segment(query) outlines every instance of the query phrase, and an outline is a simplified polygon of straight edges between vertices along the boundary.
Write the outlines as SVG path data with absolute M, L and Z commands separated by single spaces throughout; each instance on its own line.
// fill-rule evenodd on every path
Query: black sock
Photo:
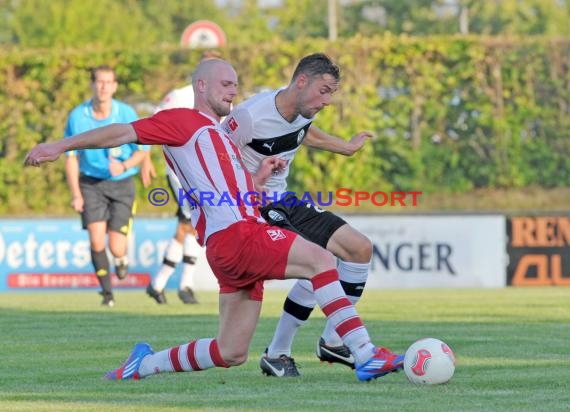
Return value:
M 346 294 L 354 305 L 355 300 L 354 299 L 358 300 L 362 295 L 366 282 L 358 283 L 349 283 L 342 280 L 340 280 L 341 285 Z M 354 297 L 351 300 L 350 297 Z
M 109 273 L 109 266 L 110 266 L 106 251 L 105 249 L 97 252 L 91 249 L 91 255 L 92 261 L 95 271 L 98 280 L 101 286 L 103 294 L 112 294 L 111 280 Z

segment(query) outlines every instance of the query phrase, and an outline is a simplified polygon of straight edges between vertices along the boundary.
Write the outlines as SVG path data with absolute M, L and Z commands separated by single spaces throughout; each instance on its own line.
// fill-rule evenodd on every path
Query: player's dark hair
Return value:
M 302 58 L 294 71 L 292 79 L 296 79 L 300 74 L 304 74 L 309 77 L 320 76 L 328 74 L 334 77 L 337 81 L 340 80 L 340 69 L 328 56 L 323 53 L 315 53 Z
M 90 72 L 91 82 L 95 82 L 96 81 L 97 73 L 100 72 L 112 72 L 114 76 L 114 77 L 116 81 L 116 74 L 115 69 L 108 65 L 103 64 L 105 65 L 100 65 L 90 69 Z

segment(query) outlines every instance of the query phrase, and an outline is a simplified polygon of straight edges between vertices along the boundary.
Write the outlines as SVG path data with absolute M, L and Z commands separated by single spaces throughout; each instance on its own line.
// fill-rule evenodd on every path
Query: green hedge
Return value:
M 463 192 L 482 187 L 516 188 L 529 186 L 560 187 L 570 185 L 570 41 L 560 39 L 506 39 L 465 37 L 411 38 L 387 36 L 371 38 L 356 38 L 334 42 L 298 39 L 294 44 L 274 41 L 252 47 L 221 49 L 222 55 L 234 64 L 240 77 L 240 100 L 264 88 L 275 88 L 286 84 L 298 59 L 309 52 L 324 51 L 341 64 L 343 81 L 332 105 L 318 115 L 316 125 L 346 139 L 363 129 L 374 131 L 376 139 L 361 152 L 351 158 L 305 149 L 300 151 L 293 165 L 290 186 L 294 190 L 333 190 L 339 187 L 348 187 L 358 190 L 420 190 L 433 193 Z M 37 212 L 56 214 L 68 212 L 69 195 L 65 181 L 63 160 L 42 169 L 22 168 L 23 156 L 35 143 L 61 138 L 68 111 L 90 95 L 88 68 L 105 62 L 117 67 L 121 84 L 116 97 L 134 105 L 142 116 L 149 114 L 153 107 L 171 88 L 183 86 L 202 52 L 168 47 L 136 50 L 2 50 L 0 54 L 0 151 L 0 214 L 24 214 Z M 156 179 L 155 186 L 164 186 L 164 179 Z M 142 210 L 152 211 L 146 204 Z

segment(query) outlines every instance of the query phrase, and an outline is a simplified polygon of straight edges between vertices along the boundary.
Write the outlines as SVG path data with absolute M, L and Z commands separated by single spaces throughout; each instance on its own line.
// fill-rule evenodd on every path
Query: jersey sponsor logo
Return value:
M 238 124 L 234 117 L 233 117 L 228 120 L 228 125 L 231 130 L 231 131 L 235 131 L 238 127 Z
M 267 233 L 270 237 L 272 241 L 276 241 L 281 240 L 286 238 L 286 236 L 281 230 L 277 229 L 278 230 L 273 229 L 269 229 L 268 228 Z
M 305 129 L 301 129 L 298 134 L 297 137 L 297 144 L 301 144 L 301 143 L 305 136 Z
M 235 169 L 238 170 L 242 170 L 241 157 L 236 154 L 232 153 L 218 152 L 217 154 L 220 161 L 232 162 Z

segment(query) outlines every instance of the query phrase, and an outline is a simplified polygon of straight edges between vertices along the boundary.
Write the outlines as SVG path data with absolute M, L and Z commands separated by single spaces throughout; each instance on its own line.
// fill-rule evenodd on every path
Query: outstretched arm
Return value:
M 124 144 L 136 142 L 137 136 L 134 129 L 131 124 L 112 124 L 76 135 L 72 137 L 63 139 L 53 143 L 45 143 L 35 146 L 25 157 L 24 164 L 28 166 L 38 166 L 43 163 L 56 161 L 61 154 L 67 151 L 74 150 L 94 148 L 106 148 L 119 146 Z
M 351 156 L 356 152 L 362 148 L 366 140 L 373 137 L 372 133 L 366 131 L 358 133 L 352 137 L 350 141 L 346 141 L 340 138 L 331 135 L 318 128 L 311 124 L 307 135 L 303 142 L 307 146 L 340 154 L 347 156 Z

